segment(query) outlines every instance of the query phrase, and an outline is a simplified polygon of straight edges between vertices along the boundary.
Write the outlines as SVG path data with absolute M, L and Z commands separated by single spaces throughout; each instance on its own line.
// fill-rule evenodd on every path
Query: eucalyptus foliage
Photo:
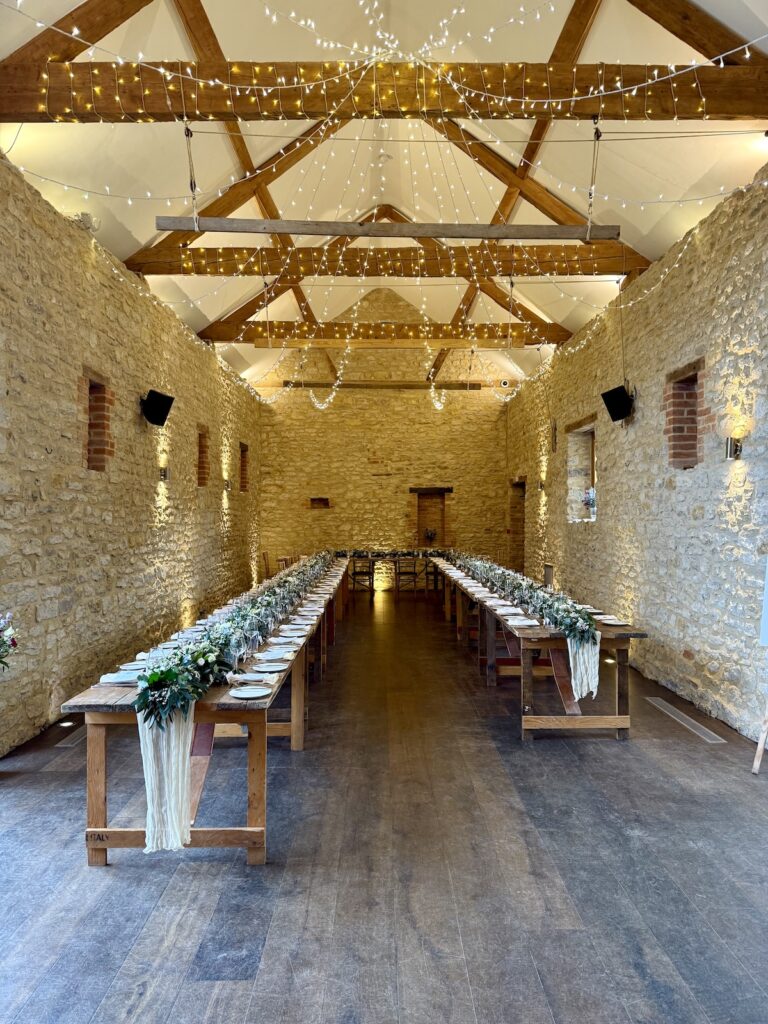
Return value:
M 558 629 L 568 638 L 580 645 L 597 643 L 597 627 L 593 617 L 564 594 L 555 592 L 521 574 L 485 559 L 450 550 L 444 557 L 458 568 L 509 602 L 524 609 L 527 613 Z
M 324 573 L 333 559 L 333 554 L 328 551 L 313 555 L 282 571 L 239 599 L 224 617 L 212 623 L 202 635 L 166 654 L 138 675 L 139 693 L 133 705 L 145 720 L 163 729 L 178 710 L 185 718 L 195 701 L 201 698 L 211 686 L 223 685 L 238 655 L 250 642 L 259 647 Z

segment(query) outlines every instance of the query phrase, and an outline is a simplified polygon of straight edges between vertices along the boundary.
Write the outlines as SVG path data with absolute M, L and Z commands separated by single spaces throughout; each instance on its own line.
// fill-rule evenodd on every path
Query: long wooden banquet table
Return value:
M 308 656 L 313 645 L 318 677 L 324 671 L 328 646 L 334 643 L 336 623 L 342 619 L 347 590 L 348 558 L 336 558 L 327 571 L 289 614 L 294 615 L 305 604 L 324 605 L 314 627 L 290 659 L 290 667 L 279 672 L 269 697 L 262 700 L 243 700 L 232 697 L 226 687 L 212 688 L 194 705 L 194 722 L 203 724 L 247 727 L 247 797 L 246 826 L 240 827 L 192 828 L 190 847 L 246 847 L 248 864 L 264 864 L 266 857 L 266 777 L 268 736 L 290 736 L 292 750 L 302 750 L 304 745 Z M 86 760 L 87 805 L 85 839 L 89 866 L 106 866 L 109 848 L 140 847 L 145 846 L 145 830 L 141 828 L 115 828 L 108 825 L 107 760 L 108 730 L 113 727 L 136 724 L 136 712 L 132 705 L 136 695 L 135 687 L 97 684 L 76 695 L 61 707 L 64 714 L 84 713 L 87 749 Z M 268 713 L 284 684 L 290 678 L 291 712 L 289 722 L 268 722 Z M 199 800 L 202 784 L 193 799 Z
M 488 599 L 476 593 L 477 581 L 462 573 L 457 575 L 456 566 L 444 559 L 434 556 L 431 560 L 443 577 L 445 620 L 452 621 L 452 594 L 455 594 L 456 625 L 459 641 L 469 644 L 469 621 L 470 605 L 478 604 L 478 656 L 484 650 L 486 683 L 495 687 L 499 675 L 505 674 L 497 664 L 497 632 L 500 625 L 506 636 L 511 635 L 519 646 L 520 664 L 520 721 L 522 742 L 532 741 L 536 732 L 608 729 L 615 729 L 617 740 L 628 739 L 630 726 L 629 701 L 629 641 L 648 637 L 646 633 L 628 624 L 606 622 L 596 615 L 601 648 L 613 652 L 616 663 L 616 714 L 583 714 L 573 695 L 567 663 L 567 642 L 564 633 L 539 621 L 534 625 L 516 625 L 494 609 Z M 551 668 L 542 673 L 554 680 L 565 713 L 557 715 L 536 715 L 534 709 L 534 662 L 540 652 L 546 652 L 551 660 Z

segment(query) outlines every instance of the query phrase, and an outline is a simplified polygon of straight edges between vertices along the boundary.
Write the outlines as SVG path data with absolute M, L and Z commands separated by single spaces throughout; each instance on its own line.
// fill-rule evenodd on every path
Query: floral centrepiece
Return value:
M 562 593 L 557 593 L 519 573 L 482 558 L 470 556 L 457 551 L 448 551 L 445 556 L 446 560 L 507 600 L 560 631 L 578 646 L 598 643 L 597 625 L 593 617 Z
M 0 667 L 4 670 L 8 668 L 8 658 L 17 650 L 18 644 L 15 630 L 12 624 L 12 613 L 6 613 L 0 617 Z
M 226 674 L 250 647 L 259 647 L 328 568 L 334 557 L 332 552 L 324 551 L 308 557 L 297 564 L 286 568 L 236 600 L 235 605 L 213 623 L 197 638 L 155 660 L 138 676 L 139 693 L 133 705 L 146 721 L 163 730 L 178 710 L 186 719 L 192 705 L 212 687 L 226 684 Z

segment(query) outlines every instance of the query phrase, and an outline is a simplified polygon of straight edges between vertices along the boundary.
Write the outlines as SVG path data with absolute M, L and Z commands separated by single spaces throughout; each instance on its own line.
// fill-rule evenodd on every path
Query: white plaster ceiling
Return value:
M 379 203 L 389 203 L 417 220 L 489 221 L 502 195 L 503 185 L 419 120 L 352 122 L 269 187 L 282 216 L 298 219 L 355 219 Z M 67 215 L 87 210 L 99 218 L 98 240 L 122 259 L 158 237 L 153 221 L 159 213 L 184 213 L 189 174 L 182 128 L 177 124 L 133 125 L 0 125 L 0 145 L 50 202 Z M 680 200 L 712 194 L 749 182 L 768 157 L 767 123 L 604 122 L 595 217 L 598 222 L 621 224 L 623 240 L 651 259 L 657 258 L 713 208 L 718 199 L 675 205 Z M 547 60 L 572 2 L 553 0 L 554 11 L 531 0 L 524 6 L 542 9 L 541 20 L 530 17 L 525 26 L 498 27 L 489 45 L 482 37 L 491 25 L 503 26 L 511 9 L 507 0 L 467 0 L 449 28 L 450 44 L 431 53 L 432 59 Z M 311 33 L 282 18 L 273 24 L 265 18 L 263 4 L 207 0 L 206 9 L 225 54 L 231 59 L 315 60 L 327 55 Z M 701 57 L 623 0 L 604 0 L 579 60 L 682 63 Z M 304 290 L 319 321 L 330 320 L 374 287 L 390 287 L 433 320 L 450 321 L 466 285 L 449 280 L 343 279 L 319 278 L 305 281 Z M 156 0 L 100 42 L 93 59 L 106 59 L 106 51 L 131 59 L 193 58 L 193 54 L 171 0 Z M 585 213 L 592 152 L 592 124 L 556 122 L 540 151 L 533 176 Z M 151 286 L 195 331 L 237 307 L 261 288 L 261 279 L 176 276 L 148 278 Z M 520 280 L 515 283 L 515 295 L 539 314 L 575 331 L 617 294 L 616 277 Z M 416 4 L 402 0 L 379 0 L 383 23 L 405 52 L 417 50 L 456 6 L 455 0 Z M 198 185 L 209 198 L 240 175 L 237 161 L 219 123 L 195 124 L 194 157 Z M 322 36 L 361 46 L 376 42 L 362 4 L 352 0 L 319 6 L 314 0 L 293 0 L 296 17 L 313 17 Z M 699 5 L 749 40 L 768 32 L 768 0 L 699 0 Z M 243 123 L 243 134 L 256 165 L 307 129 L 310 122 Z M 520 160 L 530 128 L 526 122 L 464 120 L 464 128 L 489 141 L 514 162 Z M 17 0 L 0 0 L 0 58 L 13 51 L 39 30 L 15 10 Z M 72 10 L 74 0 L 23 0 L 20 10 L 48 24 Z M 536 353 L 491 353 L 501 375 L 518 376 L 539 364 Z M 227 348 L 239 370 L 258 375 L 274 356 L 245 346 Z M 290 292 L 270 304 L 270 319 L 301 319 L 295 297 Z M 482 295 L 471 314 L 474 321 L 506 321 L 508 313 Z M 518 223 L 547 223 L 547 218 L 522 201 L 511 219 Z M 208 235 L 202 245 L 232 245 L 232 236 Z M 239 211 L 244 217 L 261 215 L 254 202 Z M 388 244 L 383 240 L 359 240 L 355 245 Z M 296 239 L 297 244 L 319 244 L 319 238 Z

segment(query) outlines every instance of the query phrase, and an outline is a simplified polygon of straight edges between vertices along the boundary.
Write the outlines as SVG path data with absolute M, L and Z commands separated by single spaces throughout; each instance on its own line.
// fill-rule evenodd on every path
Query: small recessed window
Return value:
M 111 431 L 111 410 L 114 403 L 114 393 L 102 382 L 90 379 L 87 383 L 87 424 L 86 465 L 89 470 L 105 472 L 108 459 L 114 454 L 115 446 Z
M 330 499 L 327 497 L 310 497 L 310 509 L 321 509 L 330 508 Z
M 590 423 L 572 428 L 568 433 L 567 460 L 567 517 L 570 522 L 594 521 L 597 515 L 596 500 L 596 451 L 594 421 Z
M 669 463 L 671 467 L 685 470 L 694 468 L 701 460 L 701 429 L 703 378 L 703 363 L 695 363 L 668 377 L 664 392 L 665 434 L 667 438 Z
M 197 483 L 198 487 L 206 487 L 209 481 L 210 475 L 210 452 L 209 435 L 207 429 L 199 427 L 198 432 L 197 465 Z
M 240 454 L 239 461 L 239 488 L 240 492 L 247 492 L 249 488 L 249 468 L 248 464 L 249 458 L 249 453 L 248 445 L 240 442 L 239 450 Z

